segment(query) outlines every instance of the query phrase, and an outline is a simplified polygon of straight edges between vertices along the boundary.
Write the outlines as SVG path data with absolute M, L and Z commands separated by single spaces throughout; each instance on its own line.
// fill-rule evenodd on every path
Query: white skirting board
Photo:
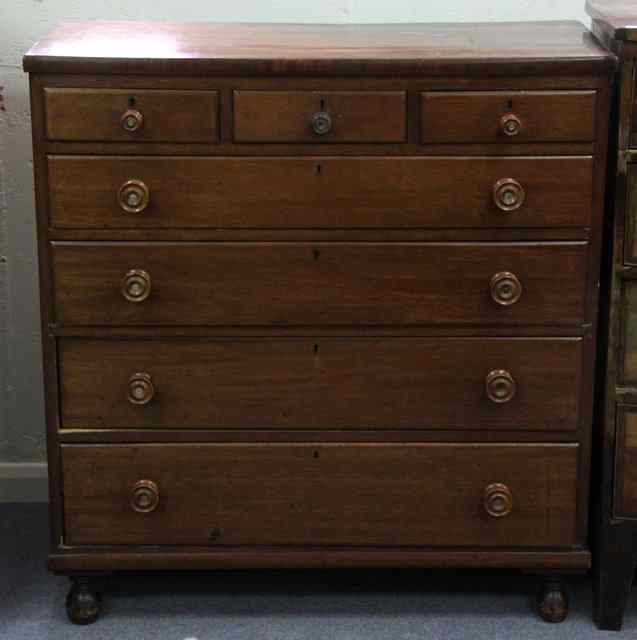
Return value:
M 0 463 L 0 503 L 17 502 L 48 502 L 48 487 L 47 466 L 45 462 L 39 463 Z

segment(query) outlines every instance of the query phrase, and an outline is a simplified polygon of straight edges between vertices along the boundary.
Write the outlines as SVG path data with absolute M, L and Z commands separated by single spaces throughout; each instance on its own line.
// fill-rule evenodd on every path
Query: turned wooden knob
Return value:
M 139 406 L 148 404 L 153 399 L 155 392 L 151 377 L 148 373 L 142 372 L 137 372 L 130 377 L 128 383 L 128 399 L 131 404 Z
M 148 187 L 142 180 L 132 179 L 126 182 L 119 188 L 117 196 L 119 205 L 123 211 L 131 213 L 140 213 L 148 206 L 150 199 L 150 192 Z
M 487 395 L 490 400 L 495 403 L 500 404 L 506 403 L 512 400 L 516 396 L 517 386 L 515 380 L 509 371 L 502 369 L 492 370 L 486 377 L 485 386 Z
M 483 505 L 486 512 L 493 517 L 502 517 L 511 513 L 513 506 L 513 499 L 511 491 L 505 484 L 498 483 L 494 483 L 487 486 L 484 491 L 483 498 Z
M 158 507 L 160 495 L 158 487 L 156 483 L 150 480 L 139 480 L 132 487 L 130 495 L 130 504 L 135 511 L 141 513 L 151 513 Z
M 508 136 L 511 137 L 517 136 L 522 130 L 522 123 L 518 116 L 513 113 L 508 112 L 501 116 L 500 121 L 500 128 L 503 133 Z
M 496 206 L 502 211 L 507 213 L 519 209 L 524 203 L 526 195 L 525 190 L 519 182 L 512 178 L 502 178 L 495 183 L 493 189 L 493 199 Z
M 498 304 L 502 306 L 509 306 L 514 304 L 520 299 L 522 292 L 522 286 L 516 275 L 510 272 L 497 272 L 492 278 L 490 284 L 490 291 L 492 299 Z
M 126 273 L 123 279 L 121 290 L 125 299 L 131 302 L 141 302 L 147 299 L 151 292 L 151 279 L 150 275 L 147 271 L 140 269 L 132 269 Z
M 321 111 L 316 113 L 312 116 L 311 123 L 312 128 L 315 134 L 319 135 L 323 135 L 329 133 L 332 127 L 332 120 L 330 115 L 327 112 Z
M 131 133 L 136 131 L 142 128 L 144 121 L 142 113 L 135 109 L 127 109 L 123 114 L 120 120 L 122 128 L 126 131 Z

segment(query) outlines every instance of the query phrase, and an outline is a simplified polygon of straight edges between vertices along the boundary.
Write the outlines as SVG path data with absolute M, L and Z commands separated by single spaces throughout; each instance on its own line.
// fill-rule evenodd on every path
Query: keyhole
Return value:
M 129 96 L 128 101 L 129 107 L 134 107 L 136 103 L 136 99 L 135 96 Z
M 318 354 L 319 348 L 318 344 L 314 344 L 313 349 L 315 354 Z
M 507 111 L 512 111 L 513 109 L 513 101 L 512 99 L 508 99 L 507 104 Z
M 321 175 L 322 171 L 322 167 L 321 163 L 317 163 L 315 166 L 315 171 L 316 175 Z
M 325 98 L 321 97 L 320 100 L 319 105 L 320 103 L 320 111 L 325 111 L 325 105 L 326 103 Z
M 313 457 L 316 459 L 318 459 L 320 455 L 319 452 L 320 451 L 315 450 L 313 453 Z

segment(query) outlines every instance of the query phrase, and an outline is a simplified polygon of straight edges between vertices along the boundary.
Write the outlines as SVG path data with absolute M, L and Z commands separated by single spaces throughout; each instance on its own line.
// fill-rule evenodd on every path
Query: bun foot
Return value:
M 549 579 L 543 584 L 538 597 L 537 606 L 537 610 L 540 616 L 544 621 L 552 623 L 562 623 L 566 618 L 569 611 L 569 602 L 567 590 L 562 582 L 557 579 Z
M 66 609 L 69 620 L 73 623 L 79 625 L 86 625 L 94 623 L 98 619 L 101 608 L 101 598 L 99 594 L 90 589 L 88 581 L 81 579 L 75 579 L 66 599 Z

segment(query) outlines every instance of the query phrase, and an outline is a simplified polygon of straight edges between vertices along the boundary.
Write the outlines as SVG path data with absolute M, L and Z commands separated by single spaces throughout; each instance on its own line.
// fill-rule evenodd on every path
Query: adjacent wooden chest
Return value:
M 92 572 L 128 569 L 325 566 L 492 566 L 555 571 L 589 567 L 587 509 L 607 118 L 614 59 L 577 23 L 484 25 L 276 26 L 73 23 L 63 25 L 24 57 L 31 79 L 52 508 L 51 567 L 79 578 L 68 604 L 73 621 L 94 620 L 99 608 L 83 578 Z M 169 50 L 140 55 L 147 39 L 177 43 Z M 540 610 L 548 620 L 566 612 L 543 601 Z
M 587 3 L 587 9 L 593 20 L 593 31 L 600 41 L 618 56 L 620 63 L 616 80 L 610 135 L 606 241 L 604 249 L 605 259 L 600 322 L 600 358 L 597 418 L 600 436 L 596 442 L 599 475 L 595 480 L 595 523 L 597 531 L 595 600 L 594 605 L 596 622 L 601 629 L 620 629 L 637 564 L 637 476 L 636 472 L 637 432 L 635 420 L 637 408 L 637 240 L 635 223 L 637 216 L 637 136 L 635 132 L 635 72 L 637 60 L 637 4 L 628 0 L 592 0 Z

